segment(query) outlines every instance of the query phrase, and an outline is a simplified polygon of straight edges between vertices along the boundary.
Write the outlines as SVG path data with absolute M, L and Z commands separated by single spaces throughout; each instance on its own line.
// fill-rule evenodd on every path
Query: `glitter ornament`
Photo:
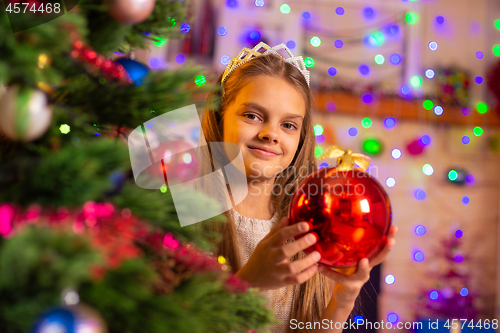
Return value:
M 155 7 L 155 0 L 113 0 L 110 5 L 109 10 L 109 14 L 117 21 L 123 24 L 132 25 L 140 23 L 146 20 L 152 13 Z
M 47 130 L 51 123 L 53 111 L 51 107 L 48 103 L 47 95 L 39 89 L 22 88 L 16 85 L 13 85 L 0 95 L 0 132 L 10 139 L 14 140 L 31 141 L 40 138 Z
M 370 159 L 364 155 L 356 154 L 337 146 L 332 146 L 327 148 L 318 160 L 337 158 L 338 166 L 323 168 L 310 175 L 302 181 L 292 198 L 289 214 L 290 224 L 298 223 L 302 221 L 310 222 L 312 226 L 311 231 L 317 234 L 318 242 L 303 251 L 308 254 L 317 250 L 321 255 L 320 263 L 333 268 L 351 268 L 339 270 L 346 274 L 352 274 L 362 258 L 370 259 L 377 255 L 385 245 L 391 224 L 392 215 L 389 199 L 382 186 L 366 172 Z M 297 240 L 303 236 L 294 238 Z

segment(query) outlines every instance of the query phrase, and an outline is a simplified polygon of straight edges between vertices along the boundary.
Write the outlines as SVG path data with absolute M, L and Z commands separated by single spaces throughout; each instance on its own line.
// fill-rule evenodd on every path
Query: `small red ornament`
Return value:
M 290 224 L 298 223 L 302 221 L 310 222 L 312 226 L 311 230 L 317 234 L 319 240 L 315 244 L 303 251 L 308 254 L 316 250 L 321 254 L 320 262 L 333 268 L 355 267 L 362 258 L 370 259 L 377 255 L 385 245 L 391 224 L 392 215 L 389 199 L 381 185 L 365 171 L 369 163 L 369 158 L 359 154 L 354 154 L 349 150 L 345 150 L 337 146 L 333 146 L 326 149 L 319 160 L 329 158 L 339 158 L 337 167 L 322 168 L 304 179 L 292 197 L 289 214 Z M 361 168 L 353 167 L 357 163 Z M 303 236 L 294 238 L 297 240 Z
M 155 161 L 158 161 L 147 169 L 153 177 L 162 179 L 170 177 L 170 181 L 174 181 L 177 183 L 182 183 L 196 178 L 201 169 L 195 154 L 196 148 L 184 140 L 178 139 L 161 143 L 151 151 Z

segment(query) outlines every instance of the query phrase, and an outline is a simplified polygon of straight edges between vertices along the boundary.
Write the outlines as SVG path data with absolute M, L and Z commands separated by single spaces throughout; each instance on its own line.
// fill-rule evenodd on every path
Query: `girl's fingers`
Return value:
M 269 237 L 272 246 L 278 247 L 284 244 L 288 239 L 306 232 L 310 230 L 313 224 L 306 222 L 301 222 L 290 226 L 286 226 L 282 228 Z
M 370 267 L 368 258 L 362 258 L 358 263 L 357 271 L 353 275 L 348 275 L 337 272 L 325 265 L 321 264 L 320 263 L 319 272 L 333 280 L 338 283 L 344 286 L 356 281 L 361 281 L 365 283 L 369 280 L 371 268 Z
M 297 274 L 316 264 L 321 258 L 321 255 L 316 250 L 308 255 L 304 258 L 290 262 L 290 261 L 286 260 L 284 264 L 279 266 L 278 268 L 282 273 L 287 274 Z
M 289 276 L 285 278 L 285 282 L 288 284 L 301 284 L 310 279 L 318 270 L 318 265 L 314 264 L 303 272 L 299 274 Z
M 392 226 L 389 233 L 386 243 L 384 247 L 380 253 L 370 261 L 371 267 L 373 267 L 381 263 L 388 255 L 395 244 L 395 242 L 396 242 L 394 237 L 397 232 L 397 226 Z
M 290 258 L 299 252 L 308 248 L 314 244 L 318 241 L 319 237 L 315 232 L 310 232 L 293 242 L 287 244 L 275 249 L 278 260 L 279 261 Z

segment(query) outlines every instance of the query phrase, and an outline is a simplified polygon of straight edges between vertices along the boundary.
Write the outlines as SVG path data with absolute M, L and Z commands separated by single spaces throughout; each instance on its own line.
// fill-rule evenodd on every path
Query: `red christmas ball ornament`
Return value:
M 153 157 L 157 162 L 151 166 L 148 170 L 152 176 L 161 178 L 162 179 L 166 178 L 171 181 L 174 180 L 181 183 L 196 178 L 200 171 L 200 165 L 194 153 L 196 148 L 186 141 L 178 139 L 161 143 L 152 151 Z
M 356 267 L 362 258 L 372 259 L 381 251 L 385 244 L 391 225 L 392 215 L 389 199 L 382 186 L 365 171 L 368 166 L 370 159 L 364 155 L 356 154 L 337 146 L 331 146 L 326 149 L 319 159 L 337 158 L 339 164 L 335 167 L 326 167 L 315 172 L 302 181 L 292 197 L 289 214 L 290 224 L 306 221 L 312 224 L 311 231 L 317 234 L 318 240 L 315 244 L 303 251 L 308 254 L 317 250 L 321 255 L 320 263 L 324 264 L 333 268 L 341 268 Z M 344 273 L 353 273 L 352 268 Z M 305 235 L 301 235 L 294 240 L 297 240 Z M 354 164 L 360 165 L 358 169 Z
M 110 5 L 109 14 L 117 21 L 123 24 L 131 25 L 138 24 L 146 20 L 152 13 L 155 7 L 155 0 L 113 0 Z

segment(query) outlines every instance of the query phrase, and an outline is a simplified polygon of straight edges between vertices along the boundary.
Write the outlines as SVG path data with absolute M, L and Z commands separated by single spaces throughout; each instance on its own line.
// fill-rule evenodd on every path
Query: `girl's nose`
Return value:
M 276 129 L 271 125 L 266 125 L 260 132 L 258 136 L 260 140 L 267 141 L 269 141 L 273 143 L 278 143 L 279 139 L 279 136 Z

